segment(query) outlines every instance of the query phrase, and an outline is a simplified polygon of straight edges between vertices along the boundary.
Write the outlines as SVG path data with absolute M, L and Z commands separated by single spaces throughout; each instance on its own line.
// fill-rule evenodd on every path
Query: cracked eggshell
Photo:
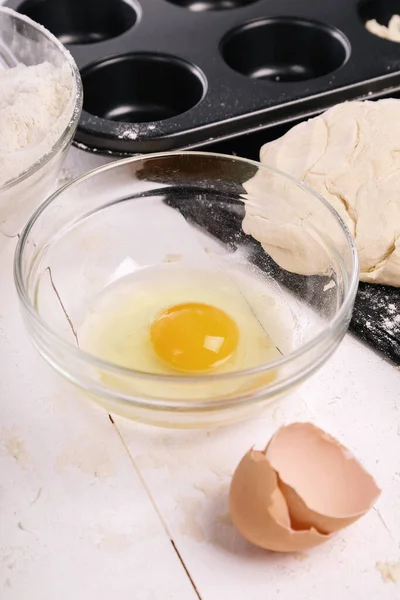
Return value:
M 315 527 L 318 531 L 329 534 L 337 531 L 353 523 L 367 512 L 377 500 L 381 492 L 374 480 L 354 457 L 352 453 L 331 436 L 310 423 L 295 423 L 278 430 L 269 443 L 266 450 L 266 456 L 273 469 L 278 475 L 279 485 L 287 503 L 292 522 L 296 528 L 304 528 Z
M 240 533 L 249 541 L 265 549 L 281 552 L 293 552 L 306 550 L 322 543 L 328 539 L 337 531 L 349 525 L 367 512 L 380 495 L 380 491 L 373 479 L 356 460 L 351 453 L 331 436 L 309 423 L 295 423 L 278 430 L 269 443 L 265 451 L 250 450 L 241 461 L 232 478 L 229 497 L 230 510 L 233 521 Z
M 239 532 L 249 541 L 262 548 L 279 552 L 294 552 L 306 550 L 318 545 L 329 539 L 329 535 L 322 534 L 312 527 L 301 531 L 294 530 L 291 526 L 291 520 L 286 500 L 279 487 L 277 475 L 268 461 L 264 452 L 250 450 L 239 464 L 233 476 L 230 488 L 229 499 L 229 506 L 232 519 Z

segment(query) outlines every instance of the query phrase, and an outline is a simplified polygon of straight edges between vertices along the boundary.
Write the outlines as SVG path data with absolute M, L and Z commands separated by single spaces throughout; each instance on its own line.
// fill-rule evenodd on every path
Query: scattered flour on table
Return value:
M 386 294 L 375 294 L 372 286 L 359 290 L 358 300 L 368 307 L 368 312 L 369 320 L 366 321 L 365 325 L 368 330 L 377 327 L 397 340 L 400 340 L 400 303 Z M 373 320 L 373 326 L 370 321 L 370 320 Z M 400 299 L 400 290 L 398 296 Z
M 136 140 L 138 137 L 138 132 L 134 127 L 130 126 L 129 128 L 123 129 L 119 131 L 118 136 L 121 139 Z
M 119 139 L 128 140 L 135 140 L 140 139 L 141 136 L 146 134 L 146 132 L 150 131 L 154 131 L 156 128 L 156 124 L 142 123 L 138 126 L 131 123 L 122 123 L 118 126 L 116 126 L 116 133 Z
M 69 65 L 57 67 L 47 61 L 37 65 L 31 66 L 19 65 L 13 68 L 0 71 L 0 186 L 22 174 L 28 169 L 53 147 L 65 129 L 71 117 L 73 109 L 71 101 L 73 89 L 73 77 Z
M 385 583 L 389 582 L 396 583 L 400 582 L 400 562 L 378 562 L 376 565 L 377 570 L 381 573 L 382 578 Z
M 397 330 L 400 335 L 400 309 L 394 304 L 388 304 L 387 311 L 390 316 L 385 318 L 383 323 L 385 328 L 389 333 L 393 330 Z

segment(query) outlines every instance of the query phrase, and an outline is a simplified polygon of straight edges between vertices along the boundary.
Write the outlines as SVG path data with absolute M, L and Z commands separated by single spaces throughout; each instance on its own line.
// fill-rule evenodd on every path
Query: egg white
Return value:
M 263 296 L 260 287 L 242 281 L 230 273 L 218 270 L 188 268 L 178 263 L 142 269 L 112 284 L 103 291 L 94 302 L 79 331 L 82 349 L 108 362 L 131 370 L 151 374 L 180 376 L 183 375 L 161 361 L 154 352 L 149 335 L 149 327 L 156 317 L 168 307 L 187 302 L 198 302 L 208 304 L 225 311 L 235 322 L 239 331 L 239 341 L 235 352 L 226 362 L 208 373 L 229 373 L 257 366 L 277 359 L 282 355 L 251 308 L 251 299 L 254 298 L 254 306 L 260 306 Z M 193 385 L 190 381 L 167 384 L 162 384 L 140 378 L 119 376 L 101 372 L 101 380 L 109 386 L 128 392 L 147 396 L 192 399 L 212 397 L 233 393 L 248 383 L 241 378 L 235 378 L 229 381 Z M 268 306 L 273 309 L 273 300 Z

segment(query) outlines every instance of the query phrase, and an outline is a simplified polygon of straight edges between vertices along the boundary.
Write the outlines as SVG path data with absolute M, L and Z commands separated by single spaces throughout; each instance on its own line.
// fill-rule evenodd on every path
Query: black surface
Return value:
M 374 286 L 370 284 L 360 283 L 353 313 L 353 317 L 350 326 L 350 330 L 358 337 L 369 344 L 375 349 L 388 357 L 398 365 L 400 365 L 400 289 L 387 286 Z
M 337 31 L 326 26 L 296 19 L 282 18 L 272 18 L 250 22 L 229 33 L 221 42 L 221 54 L 227 64 L 236 71 L 253 79 L 259 79 L 276 83 L 308 81 L 332 73 L 344 64 L 348 58 L 349 50 L 348 46 Z
M 363 21 L 367 21 L 375 18 L 380 24 L 387 26 L 391 17 L 396 14 L 400 14 L 399 4 L 399 0 L 361 0 L 358 5 L 359 13 L 360 16 Z
M 180 198 L 175 192 L 170 198 L 166 197 L 165 202 L 170 206 L 179 210 L 187 220 L 202 228 L 234 250 L 239 245 L 246 245 L 248 258 L 261 269 L 269 274 L 277 281 L 305 300 L 322 313 L 326 315 L 326 307 L 331 306 L 330 297 L 320 293 L 330 279 L 320 276 L 307 277 L 291 273 L 279 267 L 261 248 L 258 242 L 243 233 L 241 225 L 244 214 L 243 206 L 227 211 L 225 202 L 218 208 L 218 202 L 213 199 L 213 208 L 211 212 L 207 202 L 203 200 L 200 190 L 197 198 Z M 356 336 L 400 366 L 400 289 L 361 283 L 356 297 L 350 329 Z M 320 299 L 325 303 L 319 305 Z
M 184 7 L 197 12 L 205 11 L 218 10 L 223 10 L 241 7 L 252 3 L 259 0 L 166 0 L 171 3 L 179 6 Z
M 9 0 L 7 4 L 40 22 L 66 43 L 83 74 L 85 96 L 84 111 L 75 139 L 89 148 L 120 154 L 153 152 L 171 149 L 204 147 L 214 140 L 221 140 L 313 115 L 343 100 L 391 92 L 400 87 L 400 45 L 372 35 L 364 27 L 364 19 L 372 17 L 387 18 L 391 12 L 399 12 L 398 1 L 371 0 L 360 5 L 358 0 L 306 0 L 82 0 Z M 137 68 L 138 61 L 122 59 L 126 55 L 153 55 L 153 65 L 145 71 Z M 161 76 L 154 63 L 155 59 L 157 54 L 165 66 L 165 76 Z M 178 63 L 182 67 L 179 74 L 176 68 Z
M 133 5 L 115 0 L 26 0 L 18 5 L 19 10 L 37 22 L 43 24 L 58 37 L 63 44 L 88 44 L 108 40 L 118 36 L 133 27 L 137 20 L 138 12 Z
M 85 102 L 86 110 L 103 118 L 118 122 L 139 123 L 170 118 L 189 109 L 200 101 L 204 93 L 204 87 L 201 77 L 187 63 L 154 54 L 140 54 L 128 55 L 124 54 L 92 65 L 81 72 L 85 91 Z M 146 86 L 140 85 L 145 79 L 149 80 Z M 103 93 L 104 87 L 108 90 L 107 94 Z

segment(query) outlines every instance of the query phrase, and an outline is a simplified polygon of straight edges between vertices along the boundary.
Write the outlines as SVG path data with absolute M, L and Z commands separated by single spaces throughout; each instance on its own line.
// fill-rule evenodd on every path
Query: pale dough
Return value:
M 289 174 L 307 184 L 327 200 L 345 222 L 356 241 L 360 264 L 360 281 L 379 283 L 400 287 L 400 100 L 386 99 L 376 102 L 349 102 L 335 106 L 320 116 L 295 126 L 281 138 L 262 146 L 260 153 L 260 162 Z M 326 208 L 299 187 L 269 172 L 258 175 L 245 184 L 247 194 L 245 198 L 246 215 L 243 224 L 243 230 L 259 241 L 276 262 L 286 269 L 300 274 L 319 274 L 329 272 L 331 252 L 315 232 L 321 232 L 342 254 L 346 246 L 343 236 L 333 219 L 327 219 Z
M 387 27 L 380 24 L 374 19 L 367 21 L 365 25 L 368 31 L 377 36 L 388 40 L 396 42 L 400 42 L 400 15 L 393 15 L 390 20 Z

